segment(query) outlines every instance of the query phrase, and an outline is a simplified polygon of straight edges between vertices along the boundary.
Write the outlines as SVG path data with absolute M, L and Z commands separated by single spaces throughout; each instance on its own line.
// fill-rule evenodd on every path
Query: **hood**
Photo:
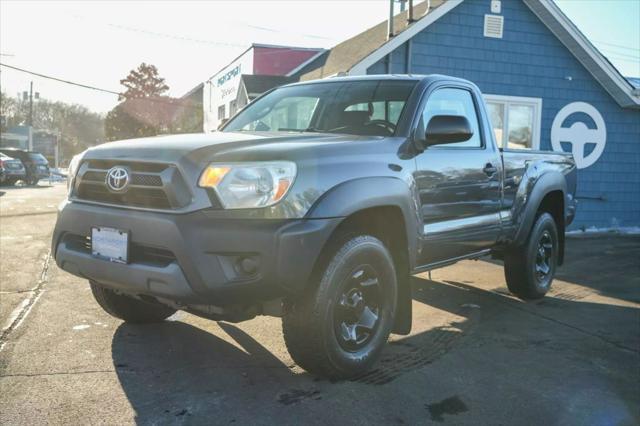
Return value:
M 281 156 L 283 152 L 289 152 L 321 145 L 334 144 L 344 142 L 367 141 L 381 137 L 365 137 L 354 135 L 341 135 L 317 133 L 263 132 L 215 132 L 208 134 L 184 134 L 125 140 L 103 144 L 87 151 L 84 159 L 133 159 L 145 161 L 174 162 L 186 157 L 195 162 L 210 161 L 214 158 L 222 157 L 227 161 L 239 161 L 252 156 L 262 157 L 272 155 Z

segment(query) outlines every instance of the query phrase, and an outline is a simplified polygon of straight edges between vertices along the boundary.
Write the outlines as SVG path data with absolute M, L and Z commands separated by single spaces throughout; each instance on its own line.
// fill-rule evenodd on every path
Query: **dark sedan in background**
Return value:
M 11 185 L 15 184 L 19 180 L 26 180 L 26 171 L 24 166 L 21 160 L 13 158 L 5 154 L 0 152 L 0 184 L 6 184 Z

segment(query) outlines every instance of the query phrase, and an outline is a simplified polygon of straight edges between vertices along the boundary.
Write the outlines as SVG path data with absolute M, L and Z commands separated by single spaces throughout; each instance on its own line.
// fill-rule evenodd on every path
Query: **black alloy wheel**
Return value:
M 536 277 L 539 283 L 544 286 L 548 285 L 552 265 L 553 247 L 553 240 L 549 231 L 545 229 L 538 242 L 535 264 L 536 273 Z
M 378 274 L 371 265 L 363 265 L 356 268 L 343 284 L 342 293 L 338 298 L 334 312 L 334 325 L 336 336 L 341 347 L 345 350 L 351 352 L 357 352 L 368 344 L 380 324 L 380 284 Z
M 526 243 L 519 246 L 509 247 L 506 252 L 504 260 L 505 270 L 505 276 L 509 290 L 518 297 L 525 300 L 539 299 L 548 292 L 552 284 L 557 266 L 560 247 L 557 225 L 553 217 L 548 212 L 543 212 L 536 219 Z

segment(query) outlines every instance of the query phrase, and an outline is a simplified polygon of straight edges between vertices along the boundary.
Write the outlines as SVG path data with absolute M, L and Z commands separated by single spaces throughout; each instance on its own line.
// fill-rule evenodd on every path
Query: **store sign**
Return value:
M 203 95 L 204 103 L 204 108 L 203 126 L 206 131 L 212 131 L 218 128 L 222 120 L 229 118 L 233 110 L 232 104 L 236 99 L 238 94 L 239 86 L 243 73 L 251 73 L 254 68 L 254 56 L 253 49 L 249 49 L 232 63 L 227 66 L 209 80 L 210 84 L 206 84 Z
M 238 64 L 238 65 L 227 72 L 221 76 L 217 79 L 217 86 L 219 87 L 223 85 L 228 81 L 241 74 L 241 68 L 242 64 Z
M 606 142 L 606 126 L 603 117 L 596 108 L 589 104 L 584 102 L 573 102 L 563 107 L 558 113 L 553 121 L 551 131 L 551 143 L 554 151 L 564 152 L 561 142 L 571 143 L 571 150 L 578 168 L 583 169 L 592 165 L 599 159 L 605 148 Z M 588 127 L 587 123 L 580 121 L 576 121 L 568 127 L 563 126 L 568 117 L 577 113 L 583 113 L 590 117 L 595 125 L 594 129 Z M 587 146 L 592 144 L 595 145 L 589 154 L 585 155 Z

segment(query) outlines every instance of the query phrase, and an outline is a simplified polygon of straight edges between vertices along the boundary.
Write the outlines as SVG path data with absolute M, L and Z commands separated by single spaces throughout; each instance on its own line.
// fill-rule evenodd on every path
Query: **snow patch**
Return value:
M 480 305 L 469 303 L 467 304 L 463 304 L 462 307 L 465 308 L 470 308 L 477 309 L 481 308 Z
M 83 324 L 81 325 L 77 325 L 73 327 L 73 330 L 77 331 L 79 330 L 83 330 L 91 327 L 87 324 Z
M 566 232 L 566 235 L 573 236 L 587 235 L 608 233 L 612 234 L 623 235 L 640 235 L 640 227 L 635 226 L 627 227 L 610 227 L 598 228 L 592 225 L 592 227 L 576 230 Z

